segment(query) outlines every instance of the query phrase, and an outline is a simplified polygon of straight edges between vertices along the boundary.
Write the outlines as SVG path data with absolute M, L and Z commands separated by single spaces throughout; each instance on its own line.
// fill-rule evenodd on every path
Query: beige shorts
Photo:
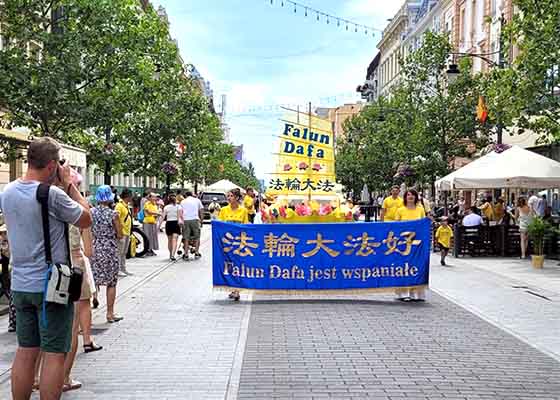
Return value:
M 73 267 L 78 268 L 82 271 L 83 278 L 82 283 L 80 300 L 90 300 L 92 297 L 92 293 L 90 288 L 91 286 L 89 280 L 88 274 L 86 270 L 85 264 L 81 250 L 80 253 L 74 252 L 72 253 L 72 257 Z

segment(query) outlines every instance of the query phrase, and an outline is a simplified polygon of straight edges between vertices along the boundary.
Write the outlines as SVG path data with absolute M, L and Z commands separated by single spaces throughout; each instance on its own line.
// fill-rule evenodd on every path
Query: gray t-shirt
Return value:
M 41 207 L 36 198 L 36 193 L 39 183 L 35 181 L 24 182 L 17 179 L 6 186 L 2 196 L 0 206 L 5 216 L 11 252 L 11 259 L 13 266 L 11 290 L 24 292 L 39 293 L 44 291 L 47 269 L 45 257 L 43 232 L 42 227 Z M 82 206 L 73 200 L 63 191 L 57 187 L 51 186 L 49 196 L 49 219 L 52 254 L 54 263 L 68 264 L 68 258 L 64 233 L 64 222 L 74 225 L 79 219 L 83 211 Z

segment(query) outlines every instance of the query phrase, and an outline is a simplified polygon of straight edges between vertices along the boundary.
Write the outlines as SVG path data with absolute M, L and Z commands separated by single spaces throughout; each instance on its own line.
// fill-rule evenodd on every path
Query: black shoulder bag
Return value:
M 81 296 L 81 290 L 83 278 L 83 273 L 80 269 L 71 267 L 71 254 L 68 224 L 64 222 L 65 228 L 65 240 L 68 257 L 67 264 L 54 264 L 52 258 L 52 252 L 50 236 L 50 230 L 48 206 L 50 186 L 45 184 L 40 184 L 37 190 L 36 197 L 41 206 L 43 234 L 44 238 L 45 256 L 48 267 L 48 271 L 44 294 L 45 302 L 49 302 L 61 304 L 78 301 Z

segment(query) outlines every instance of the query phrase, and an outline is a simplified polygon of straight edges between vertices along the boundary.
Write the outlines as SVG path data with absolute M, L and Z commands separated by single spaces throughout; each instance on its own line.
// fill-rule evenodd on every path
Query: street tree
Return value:
M 504 40 L 507 51 L 505 55 L 507 68 L 495 70 L 487 78 L 488 96 L 490 100 L 489 111 L 491 115 L 495 109 L 499 110 L 506 125 L 516 129 L 511 129 L 512 133 L 523 133 L 526 129 L 537 133 L 540 142 L 548 143 L 560 140 L 560 44 L 558 40 L 560 36 L 560 8 L 557 0 L 543 0 L 538 2 L 531 0 L 514 0 L 516 11 L 511 22 L 505 27 Z
M 0 8 L 0 23 L 5 44 L 0 53 L 0 107 L 6 111 L 5 118 L 11 126 L 27 126 L 34 135 L 50 136 L 80 145 L 86 143 L 94 162 L 103 161 L 103 155 L 113 157 L 112 142 L 106 140 L 116 122 L 132 110 L 141 108 L 156 70 L 169 68 L 176 59 L 176 51 L 169 41 L 167 27 L 151 9 L 143 10 L 136 0 L 63 0 L 43 1 L 5 0 Z

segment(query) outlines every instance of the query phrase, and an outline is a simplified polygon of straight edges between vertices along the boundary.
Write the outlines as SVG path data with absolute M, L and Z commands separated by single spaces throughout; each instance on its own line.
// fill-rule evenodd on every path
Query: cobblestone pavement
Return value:
M 393 301 L 393 296 L 386 294 L 347 297 L 297 296 L 255 297 L 251 303 L 244 295 L 240 303 L 228 302 L 225 293 L 212 293 L 209 228 L 204 228 L 203 260 L 168 264 L 162 258 L 135 260 L 129 268 L 136 274 L 119 282 L 118 310 L 126 317 L 120 324 L 104 324 L 104 309 L 98 310 L 94 319 L 98 342 L 106 347 L 102 352 L 79 354 L 73 376 L 85 385 L 81 390 L 65 394 L 64 399 L 427 399 L 560 399 L 560 363 L 547 355 L 501 329 L 504 321 L 518 308 L 516 316 L 526 323 L 532 318 L 518 310 L 539 311 L 530 305 L 537 297 L 525 294 L 499 299 L 509 290 L 510 278 L 466 263 L 447 269 L 432 267 L 432 286 L 454 302 L 432 292 L 426 304 L 404 304 Z M 16 338 L 5 333 L 6 317 L 0 317 L 0 371 L 0 399 L 9 398 L 9 374 L 5 367 L 13 355 Z M 522 328 L 532 332 L 547 323 L 540 320 L 531 329 L 512 325 L 503 327 L 534 346 L 538 338 L 523 335 Z M 524 279 L 537 289 L 541 276 Z M 475 283 L 483 280 L 490 288 L 490 294 L 479 292 L 485 288 Z M 455 303 L 459 303 L 483 317 L 478 317 Z M 555 293 L 553 285 L 546 289 L 550 297 Z M 501 322 L 496 317 L 500 311 L 504 316 Z M 554 336 L 550 330 L 542 334 Z
M 547 260 L 544 269 L 533 269 L 529 260 L 509 259 L 473 258 L 448 259 L 449 267 L 440 267 L 438 255 L 432 258 L 431 286 L 434 290 L 499 327 L 507 331 L 560 361 L 560 268 L 554 260 Z
M 290 298 L 267 300 L 260 297 L 253 303 L 239 393 L 239 399 L 299 399 L 476 399 L 560 399 L 560 363 L 436 294 L 432 294 L 427 304 L 399 304 L 387 295 L 372 296 L 370 300 L 297 300 Z

